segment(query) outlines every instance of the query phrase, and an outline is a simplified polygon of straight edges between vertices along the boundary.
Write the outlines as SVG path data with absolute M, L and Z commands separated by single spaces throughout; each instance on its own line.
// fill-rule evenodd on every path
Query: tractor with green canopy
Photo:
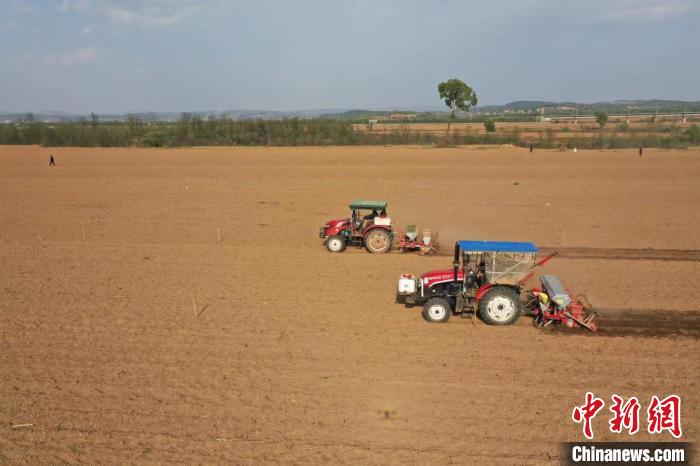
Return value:
M 387 253 L 391 248 L 393 240 L 393 235 L 391 219 L 387 215 L 387 202 L 379 200 L 360 200 L 352 201 L 349 206 L 351 213 L 349 217 L 341 218 L 328 221 L 320 230 L 319 236 L 323 239 L 328 250 L 332 252 L 342 252 L 347 246 L 365 248 L 372 253 Z

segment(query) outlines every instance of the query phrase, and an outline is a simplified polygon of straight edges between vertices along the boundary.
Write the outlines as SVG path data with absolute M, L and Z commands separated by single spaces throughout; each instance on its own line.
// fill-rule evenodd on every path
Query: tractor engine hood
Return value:
M 349 225 L 350 221 L 350 219 L 346 218 L 342 218 L 340 219 L 336 219 L 326 222 L 326 227 L 332 229 Z
M 344 223 L 349 223 L 350 219 L 348 218 L 341 218 L 337 219 L 329 220 L 326 224 L 331 226 Z
M 329 236 L 336 235 L 350 226 L 350 218 L 342 218 L 338 219 L 331 220 L 326 223 L 322 229 L 325 236 Z
M 422 283 L 424 287 L 429 287 L 437 283 L 442 283 L 454 280 L 454 272 L 453 268 L 442 269 L 434 270 L 421 274 L 419 278 Z M 464 274 L 463 270 L 459 269 L 457 276 L 458 280 L 461 281 L 464 279 Z

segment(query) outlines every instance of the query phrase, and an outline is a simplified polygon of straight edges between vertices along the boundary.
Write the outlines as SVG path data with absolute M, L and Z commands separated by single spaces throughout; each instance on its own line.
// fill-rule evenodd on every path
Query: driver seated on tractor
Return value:
M 477 265 L 477 271 L 476 275 L 477 281 L 480 285 L 480 286 L 485 284 L 488 283 L 486 272 L 486 265 L 484 260 L 482 259 Z
M 377 210 L 372 210 L 372 212 L 364 216 L 363 215 L 363 220 L 368 221 L 372 221 L 375 217 L 379 216 L 379 212 L 378 214 Z
M 380 216 L 385 215 L 384 211 L 382 211 L 380 215 L 376 209 L 373 209 L 370 213 L 360 218 L 358 222 L 358 228 L 359 230 L 363 230 L 366 226 L 372 223 L 376 217 Z
M 374 219 L 378 217 L 382 218 L 386 218 L 386 211 L 384 210 L 378 211 L 374 208 L 370 213 L 361 217 L 358 216 L 356 219 L 356 225 L 357 229 L 361 231 L 369 224 L 373 223 Z
M 378 217 L 381 218 L 386 218 L 386 212 L 387 211 L 383 210 L 378 211 L 375 209 L 369 214 L 363 217 L 366 221 L 370 222 L 374 221 L 374 219 Z

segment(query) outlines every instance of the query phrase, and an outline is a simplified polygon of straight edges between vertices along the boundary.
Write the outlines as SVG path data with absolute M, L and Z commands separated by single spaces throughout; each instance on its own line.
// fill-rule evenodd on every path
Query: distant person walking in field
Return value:
M 643 154 L 643 147 L 640 147 L 638 153 L 639 153 L 639 157 L 641 157 Z
M 49 166 L 56 166 L 55 161 L 53 155 L 50 155 L 49 164 Z
M 534 149 L 534 145 L 532 144 L 530 144 L 529 147 L 529 152 L 532 153 Z

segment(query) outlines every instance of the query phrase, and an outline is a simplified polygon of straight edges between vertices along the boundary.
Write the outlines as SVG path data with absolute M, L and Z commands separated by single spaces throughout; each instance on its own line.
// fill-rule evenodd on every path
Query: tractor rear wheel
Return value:
M 377 229 L 370 232 L 365 239 L 365 245 L 367 249 L 371 253 L 385 253 L 389 251 L 391 247 L 391 238 L 388 232 L 382 229 Z
M 345 243 L 345 238 L 341 236 L 330 236 L 327 241 L 326 244 L 328 251 L 333 252 L 342 252 L 345 248 L 346 244 Z
M 520 303 L 516 291 L 512 288 L 501 286 L 493 288 L 485 293 L 483 297 L 479 300 L 479 313 L 484 322 L 491 325 L 508 325 L 513 323 L 520 317 L 521 311 Z
M 425 320 L 432 323 L 442 323 L 447 322 L 452 313 L 452 309 L 448 300 L 439 297 L 429 299 L 425 304 L 422 315 Z

